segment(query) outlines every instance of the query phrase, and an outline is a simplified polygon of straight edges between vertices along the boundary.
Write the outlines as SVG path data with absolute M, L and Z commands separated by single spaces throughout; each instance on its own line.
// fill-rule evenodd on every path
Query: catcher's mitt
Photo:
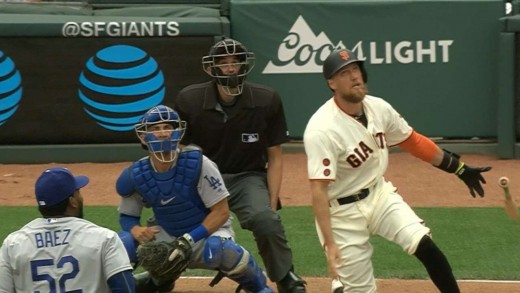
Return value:
M 141 265 L 145 270 L 149 272 L 152 277 L 160 281 L 174 281 L 179 278 L 182 273 L 186 270 L 191 254 L 191 247 L 179 247 L 178 241 L 173 242 L 159 241 L 153 241 L 142 244 L 138 247 L 137 252 L 138 258 Z M 170 261 L 169 257 L 176 251 L 182 250 L 181 253 L 174 253 L 178 256 Z

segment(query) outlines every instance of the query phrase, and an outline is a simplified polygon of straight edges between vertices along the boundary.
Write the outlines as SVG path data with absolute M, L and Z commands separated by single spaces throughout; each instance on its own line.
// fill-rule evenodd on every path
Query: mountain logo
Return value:
M 341 41 L 334 45 L 327 35 L 323 32 L 316 35 L 302 16 L 300 15 L 297 19 L 280 45 L 277 52 L 278 60 L 270 60 L 262 73 L 265 74 L 304 73 L 321 73 L 323 62 L 332 51 L 337 48 L 345 48 L 345 45 Z

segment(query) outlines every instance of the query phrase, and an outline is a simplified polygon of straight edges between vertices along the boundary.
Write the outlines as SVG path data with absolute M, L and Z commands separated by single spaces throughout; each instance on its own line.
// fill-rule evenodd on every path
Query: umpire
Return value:
M 280 208 L 279 194 L 282 178 L 282 149 L 280 145 L 289 141 L 286 122 L 280 97 L 273 89 L 244 81 L 254 65 L 254 54 L 238 41 L 230 39 L 223 39 L 211 47 L 209 54 L 202 59 L 203 67 L 206 73 L 214 79 L 209 82 L 189 86 L 181 90 L 173 106 L 187 122 L 187 130 L 182 140 L 181 144 L 196 144 L 202 147 L 204 154 L 217 164 L 230 194 L 229 201 L 230 209 L 237 217 L 242 228 L 252 231 L 269 278 L 277 284 L 278 291 L 294 293 L 306 292 L 305 282 L 293 272 L 293 258 L 280 217 L 276 211 Z

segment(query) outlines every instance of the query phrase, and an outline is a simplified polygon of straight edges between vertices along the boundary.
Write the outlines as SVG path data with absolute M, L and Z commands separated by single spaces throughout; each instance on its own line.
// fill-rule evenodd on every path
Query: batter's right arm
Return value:
M 331 217 L 329 208 L 328 191 L 329 180 L 311 180 L 310 183 L 311 187 L 313 212 L 315 216 L 321 235 L 321 241 L 327 257 L 328 269 L 332 277 L 336 277 L 337 275 L 336 267 L 341 258 L 338 248 L 333 236 L 331 225 Z

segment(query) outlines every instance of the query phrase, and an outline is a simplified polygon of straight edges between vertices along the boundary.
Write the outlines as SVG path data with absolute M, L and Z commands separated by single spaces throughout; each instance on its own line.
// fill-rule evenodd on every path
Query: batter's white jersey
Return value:
M 113 231 L 98 226 L 84 219 L 73 217 L 47 219 L 39 218 L 32 221 L 19 230 L 12 233 L 5 239 L 0 250 L 0 293 L 28 292 L 55 293 L 71 292 L 80 293 L 101 293 L 110 292 L 106 281 L 115 274 L 127 270 L 132 270 L 126 251 L 118 235 Z
M 308 161 L 308 173 L 309 179 L 326 180 L 332 180 L 328 190 L 329 200 L 350 195 L 370 186 L 382 178 L 387 168 L 388 162 L 388 147 L 401 143 L 409 137 L 413 130 L 395 109 L 388 103 L 380 98 L 367 95 L 363 101 L 363 110 L 368 119 L 368 124 L 366 128 L 352 117 L 341 110 L 332 98 L 319 108 L 309 121 L 304 133 L 304 143 Z

